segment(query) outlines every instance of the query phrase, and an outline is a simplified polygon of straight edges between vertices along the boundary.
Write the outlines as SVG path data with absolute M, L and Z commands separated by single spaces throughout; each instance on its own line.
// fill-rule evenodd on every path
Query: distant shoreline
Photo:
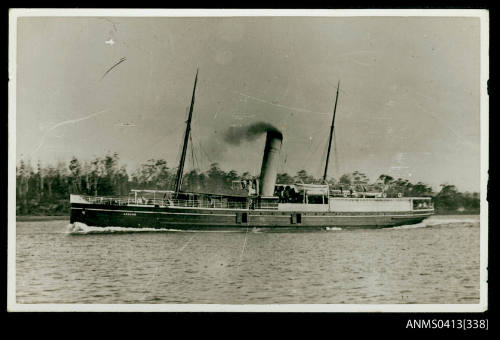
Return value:
M 478 210 L 473 210 L 455 211 L 448 211 L 444 210 L 446 211 L 436 211 L 434 215 L 480 215 L 480 211 Z
M 28 215 L 23 215 L 19 216 L 16 216 L 16 222 L 35 221 L 42 221 L 61 220 L 69 220 L 69 216 L 67 215 L 34 215 L 36 216 Z

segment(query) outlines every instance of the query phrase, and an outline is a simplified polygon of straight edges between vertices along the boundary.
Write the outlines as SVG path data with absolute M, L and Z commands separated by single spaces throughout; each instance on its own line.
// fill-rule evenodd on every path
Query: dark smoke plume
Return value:
M 238 127 L 230 127 L 228 131 L 224 134 L 224 139 L 227 143 L 235 145 L 239 145 L 243 141 L 252 141 L 256 139 L 261 135 L 268 132 L 272 132 L 274 135 L 275 133 L 278 138 L 282 139 L 282 134 L 277 128 L 272 125 L 268 123 L 262 122 L 258 122 L 248 126 Z

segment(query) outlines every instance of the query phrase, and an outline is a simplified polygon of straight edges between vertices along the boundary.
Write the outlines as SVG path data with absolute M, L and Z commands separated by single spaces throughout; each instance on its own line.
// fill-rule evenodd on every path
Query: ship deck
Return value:
M 345 228 L 356 227 L 382 227 L 418 223 L 433 214 L 434 209 L 430 208 L 413 209 L 413 201 L 418 198 L 397 199 L 396 202 L 407 202 L 408 209 L 404 210 L 400 205 L 391 210 L 353 211 L 333 211 L 328 204 L 293 204 L 296 209 L 291 209 L 291 204 L 286 204 L 286 209 L 280 208 L 280 204 L 269 206 L 252 208 L 246 204 L 230 204 L 219 202 L 202 202 L 191 200 L 163 202 L 145 202 L 141 203 L 94 199 L 91 203 L 83 198 L 79 200 L 72 201 L 71 210 L 71 223 L 79 222 L 94 226 L 118 226 L 139 228 L 143 227 L 156 228 L 189 229 L 266 227 L 313 228 L 341 227 Z M 391 202 L 390 199 L 367 199 L 363 202 L 373 204 L 377 202 Z M 344 204 L 347 199 L 341 199 Z M 359 202 L 359 198 L 352 202 Z

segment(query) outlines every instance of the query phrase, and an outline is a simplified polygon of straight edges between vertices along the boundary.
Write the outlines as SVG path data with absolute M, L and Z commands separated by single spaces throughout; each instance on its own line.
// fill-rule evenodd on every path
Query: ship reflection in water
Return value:
M 433 216 L 419 224 L 382 229 L 366 229 L 344 230 L 336 227 L 329 231 L 305 232 L 269 232 L 257 229 L 241 229 L 236 232 L 214 231 L 169 231 L 153 229 L 141 232 L 125 228 L 104 228 L 80 226 L 68 232 L 68 221 L 17 222 L 16 287 L 18 303 L 82 303 L 227 304 L 404 304 L 412 303 L 433 304 L 479 304 L 479 216 Z

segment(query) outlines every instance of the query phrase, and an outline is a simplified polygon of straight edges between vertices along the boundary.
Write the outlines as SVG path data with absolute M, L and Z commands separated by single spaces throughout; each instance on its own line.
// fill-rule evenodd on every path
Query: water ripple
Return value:
M 353 230 L 331 229 L 332 232 L 269 232 L 265 229 L 230 232 L 185 232 L 177 230 L 142 229 L 136 230 L 118 227 L 100 228 L 76 224 L 68 226 L 66 221 L 17 222 L 16 238 L 17 302 L 24 303 L 206 303 L 231 304 L 314 303 L 479 303 L 479 218 L 471 216 L 450 217 L 435 216 L 418 225 L 372 230 Z M 69 237 L 74 235 L 88 235 L 85 237 Z

